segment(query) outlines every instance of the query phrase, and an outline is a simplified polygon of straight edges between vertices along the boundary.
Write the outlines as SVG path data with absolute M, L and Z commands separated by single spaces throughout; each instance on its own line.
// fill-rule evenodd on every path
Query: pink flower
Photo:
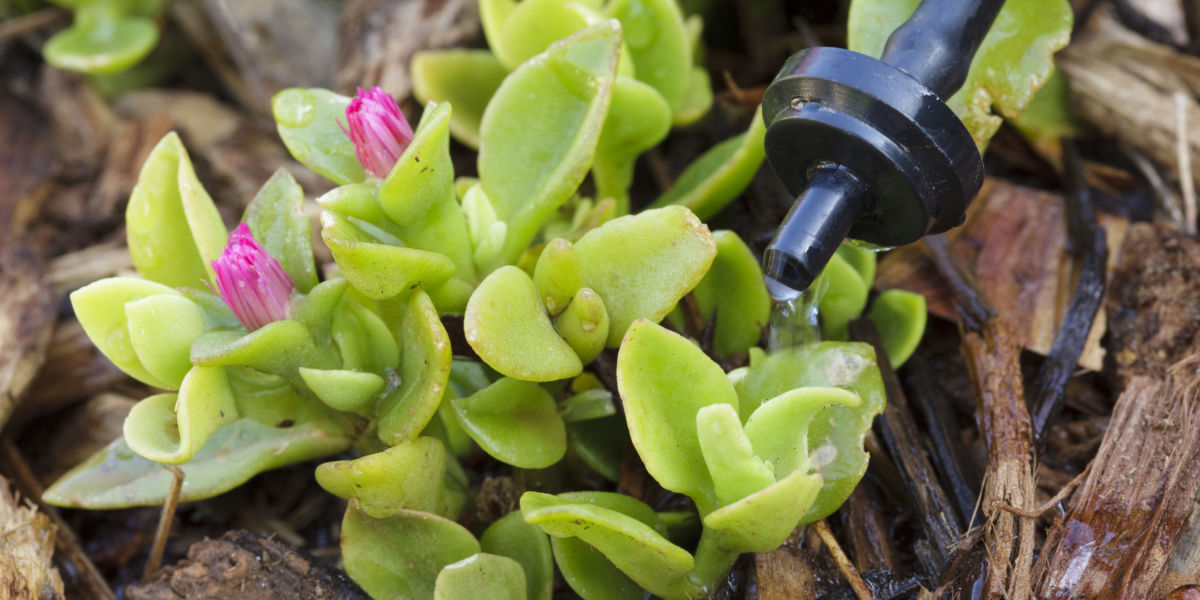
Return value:
M 220 295 L 242 325 L 250 332 L 276 321 L 289 319 L 289 300 L 295 285 L 276 259 L 270 256 L 253 237 L 247 224 L 242 222 L 229 237 L 227 245 L 219 259 L 211 264 L 215 271 Z
M 385 178 L 414 137 L 413 130 L 393 98 L 377 86 L 367 91 L 358 88 L 357 97 L 353 99 L 347 108 L 346 113 L 349 129 L 342 127 L 343 132 L 352 140 L 359 162 L 369 174 L 379 178 Z

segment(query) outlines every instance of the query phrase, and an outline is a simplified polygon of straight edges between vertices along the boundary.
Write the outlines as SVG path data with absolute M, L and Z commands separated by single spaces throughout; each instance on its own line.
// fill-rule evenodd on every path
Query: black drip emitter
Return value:
M 809 48 L 790 57 L 764 95 L 762 115 L 767 125 L 765 148 L 770 167 L 798 198 L 764 254 L 764 271 L 771 296 L 777 301 L 790 301 L 811 285 L 846 236 L 881 246 L 908 244 L 927 234 L 940 233 L 962 223 L 966 208 L 983 184 L 983 162 L 970 133 L 944 101 L 962 86 L 975 53 L 1003 5 L 1003 0 L 923 0 L 909 19 L 889 37 L 881 60 L 845 49 L 830 47 Z

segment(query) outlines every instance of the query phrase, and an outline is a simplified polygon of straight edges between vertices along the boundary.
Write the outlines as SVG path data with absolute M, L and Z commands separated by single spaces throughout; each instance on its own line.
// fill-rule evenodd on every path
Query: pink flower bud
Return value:
M 242 325 L 249 331 L 253 331 L 269 323 L 289 319 L 289 300 L 295 284 L 276 259 L 270 256 L 254 238 L 247 224 L 243 222 L 229 236 L 227 245 L 219 259 L 213 263 L 220 295 Z
M 414 137 L 413 130 L 393 98 L 377 86 L 367 91 L 358 88 L 357 97 L 351 101 L 346 111 L 349 128 L 341 128 L 353 142 L 359 162 L 369 174 L 379 178 L 385 178 Z

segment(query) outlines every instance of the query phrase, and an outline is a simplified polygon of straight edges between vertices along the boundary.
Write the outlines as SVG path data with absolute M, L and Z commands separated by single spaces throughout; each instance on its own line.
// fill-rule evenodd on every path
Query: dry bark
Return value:
M 1049 353 L 1068 312 L 1081 262 L 1069 249 L 1064 202 L 1060 195 L 996 180 L 988 180 L 979 196 L 969 209 L 964 225 L 947 234 L 953 252 L 974 274 L 982 294 L 990 300 L 997 314 L 1012 327 L 1021 346 L 1044 355 Z M 902 288 L 925 295 L 930 313 L 951 320 L 956 316 L 951 292 L 933 264 L 916 244 L 890 251 L 880 262 L 875 283 L 877 289 Z M 1099 342 L 1105 330 L 1105 316 L 1102 312 L 1096 316 L 1079 362 L 1084 367 L 1098 371 L 1103 365 L 1104 351 Z M 1118 217 L 1099 213 L 1098 222 L 1104 228 L 1110 248 L 1119 248 L 1128 224 Z M 1116 252 L 1110 252 L 1109 266 L 1118 258 Z
M 236 530 L 228 532 L 218 540 L 205 540 L 193 545 L 188 552 L 188 558 L 160 570 L 144 585 L 132 585 L 124 589 L 126 596 L 132 600 L 224 600 L 231 598 L 243 600 L 273 600 L 279 598 L 299 600 L 356 600 L 369 598 L 345 574 L 317 563 L 305 553 L 275 539 L 246 531 Z
M 1165 379 L 1146 376 L 1134 377 L 1118 400 L 1110 426 L 1083 485 L 1072 501 L 1068 514 L 1051 528 L 1037 567 L 1040 597 L 1057 598 L 1139 599 L 1151 597 L 1172 553 L 1200 485 L 1200 469 L 1194 468 L 1200 458 L 1200 438 L 1193 434 L 1200 421 L 1200 354 L 1179 362 Z
M 987 520 L 983 538 L 987 552 L 985 597 L 1018 600 L 1032 597 L 1032 574 L 1036 521 L 1003 510 L 1002 505 L 1027 511 L 1035 507 L 1035 488 L 1032 468 L 1034 459 L 1032 424 L 1025 402 L 1017 339 L 1004 318 L 997 315 L 960 262 L 954 258 L 945 239 L 936 235 L 925 242 L 953 292 L 962 338 L 962 349 L 976 392 L 978 425 L 985 438 L 988 461 L 980 505 Z
M 800 547 L 802 529 L 798 529 L 784 544 L 771 552 L 754 554 L 754 569 L 759 600 L 796 600 L 816 597 L 816 591 L 814 555 Z
M 28 506 L 24 506 L 10 493 L 8 481 L 0 475 L 0 595 L 9 600 L 48 600 L 64 598 L 63 582 L 52 562 L 56 527 L 49 517 Z
M 377 85 L 397 98 L 406 98 L 413 89 L 408 67 L 413 56 L 419 51 L 463 45 L 479 35 L 480 25 L 476 0 L 414 0 L 403 2 L 384 0 L 348 0 L 339 26 L 340 40 L 336 86 L 342 93 L 352 93 L 357 86 Z

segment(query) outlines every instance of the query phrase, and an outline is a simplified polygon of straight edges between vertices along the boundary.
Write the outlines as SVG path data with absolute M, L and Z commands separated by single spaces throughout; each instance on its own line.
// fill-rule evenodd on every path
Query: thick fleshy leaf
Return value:
M 565 309 L 579 289 L 590 286 L 573 245 L 567 239 L 555 238 L 546 244 L 539 257 L 534 270 L 532 279 L 547 310 L 551 315 L 557 315 Z
M 869 282 L 864 281 L 858 270 L 840 255 L 835 253 L 811 287 L 817 294 L 818 313 L 821 319 L 822 338 L 831 340 L 842 341 L 848 339 L 848 326 L 850 321 L 860 316 L 867 303 L 869 288 Z
M 220 428 L 238 419 L 238 411 L 224 369 L 219 367 L 198 367 L 193 368 L 184 379 L 178 394 L 158 394 L 145 399 L 136 405 L 126 418 L 123 430 L 124 437 L 130 448 L 145 458 L 161 463 L 178 464 L 188 461 L 197 454 L 211 436 Z
M 612 509 L 590 504 L 576 503 L 555 499 L 555 504 L 537 508 L 527 507 L 528 500 L 535 497 L 528 492 L 522 498 L 522 512 L 527 520 L 555 537 L 576 537 L 597 549 L 632 580 L 651 592 L 667 597 L 678 597 L 677 590 L 684 585 L 685 578 L 695 565 L 693 557 L 685 550 L 671 543 L 659 532 L 637 519 Z
M 705 526 L 721 532 L 726 545 L 739 552 L 769 552 L 779 547 L 796 527 L 820 491 L 822 482 L 820 475 L 795 471 L 786 477 L 758 492 L 704 516 L 703 521 Z
M 673 126 L 685 126 L 695 123 L 708 113 L 712 106 L 714 99 L 711 80 L 707 70 L 701 66 L 693 66 L 688 77 L 687 87 L 681 101 L 674 107 Z
M 614 416 L 567 423 L 568 441 L 572 449 L 586 465 L 607 479 L 615 483 L 619 481 L 621 463 L 624 457 L 624 450 L 630 439 L 622 417 Z
M 727 404 L 716 404 L 702 407 L 696 414 L 698 440 L 718 498 L 722 505 L 732 504 L 775 483 L 775 475 L 770 466 L 756 456 L 749 440 L 744 432 L 735 407 Z
M 564 421 L 570 423 L 598 419 L 615 415 L 616 409 L 613 400 L 613 394 L 608 390 L 601 387 L 584 390 L 568 398 L 561 403 L 560 413 Z
M 451 404 L 459 423 L 484 451 L 499 460 L 517 467 L 530 469 L 545 468 L 559 461 L 566 451 L 566 431 L 552 396 L 537 383 L 505 377 L 469 397 L 451 400 Z
M 360 183 L 355 183 L 338 186 L 318 197 L 316 201 L 320 206 L 341 216 L 382 229 L 392 236 L 396 236 L 394 224 L 385 215 L 379 201 L 378 192 L 381 181 L 373 179 Z
M 285 465 L 338 453 L 348 448 L 352 440 L 346 424 L 315 401 L 303 399 L 288 385 L 256 393 L 247 392 L 236 383 L 236 377 L 231 376 L 239 403 L 238 411 L 243 417 L 213 434 L 198 453 L 179 467 L 185 473 L 180 502 L 205 499 L 237 487 L 258 473 Z M 158 463 L 143 458 L 131 450 L 123 439 L 118 439 L 63 476 L 42 495 L 46 501 L 59 506 L 99 509 L 162 505 L 170 489 L 173 475 Z
M 298 372 L 305 385 L 325 404 L 336 410 L 366 415 L 385 386 L 385 381 L 381 376 L 368 372 L 335 369 L 331 370 L 305 368 L 301 367 Z
M 715 404 L 738 406 L 738 397 L 722 369 L 688 340 L 650 321 L 639 320 L 630 327 L 618 355 L 617 379 L 631 438 L 648 471 L 664 488 L 693 497 L 702 515 L 718 505 L 714 489 L 697 436 L 696 415 L 703 407 Z
M 599 20 L 600 16 L 585 5 L 557 0 L 521 0 L 504 21 L 497 57 L 508 70 L 514 70 L 527 60 L 543 52 L 553 43 L 572 35 Z
M 662 95 L 653 87 L 630 77 L 618 76 L 615 81 L 609 113 L 601 132 L 592 169 L 598 198 L 611 197 L 617 200 L 617 214 L 627 214 L 629 210 L 628 188 L 632 185 L 634 162 L 641 153 L 658 144 L 667 134 L 671 127 L 671 109 Z
M 176 289 L 151 281 L 132 277 L 119 277 L 99 280 L 70 293 L 70 298 L 75 314 L 87 335 L 102 353 L 120 369 L 131 376 L 149 385 L 165 389 L 178 389 L 171 382 L 154 375 L 143 365 L 133 345 L 125 305 L 132 302 L 161 295 L 182 296 Z
M 604 349 L 610 325 L 609 317 L 603 302 L 597 294 L 589 288 L 581 288 L 564 311 L 554 318 L 554 325 L 559 334 L 571 347 L 583 363 L 590 363 Z
M 454 171 L 449 152 L 449 126 L 451 115 L 451 105 L 444 103 L 428 105 L 412 140 L 378 190 L 379 204 L 395 226 L 392 230 L 404 246 L 439 253 L 454 261 L 458 278 L 468 282 L 476 281 L 472 247 L 466 219 L 456 197 L 453 179 Z
M 225 246 L 227 233 L 213 202 L 198 180 L 189 158 L 177 134 L 173 132 L 166 135 L 155 147 L 145 161 L 126 208 L 127 241 L 133 262 L 141 276 L 172 287 L 202 287 L 212 281 L 213 271 L 210 262 L 218 259 Z
M 497 56 L 506 54 L 503 42 L 503 32 L 504 26 L 512 12 L 517 6 L 517 0 L 479 0 L 478 4 L 481 22 L 488 45 Z
M 719 231 L 712 233 L 717 247 L 717 254 L 708 272 L 692 292 L 702 315 L 707 321 L 715 318 L 714 345 L 717 356 L 725 358 L 758 344 L 770 317 L 771 301 L 764 284 L 760 264 L 746 244 L 733 231 Z
M 527 596 L 525 576 L 521 564 L 510 558 L 493 554 L 479 553 L 445 567 L 437 574 L 433 600 L 473 600 L 480 597 L 480 593 L 485 589 L 487 597 L 499 600 L 525 600 Z
M 338 124 L 346 121 L 346 111 L 351 99 L 324 89 L 316 88 L 288 88 L 276 94 L 272 99 L 272 111 L 280 137 L 294 158 L 319 174 L 339 184 L 345 184 L 363 181 L 367 176 L 356 155 L 353 143 Z
M 641 587 L 606 558 L 604 554 L 587 543 L 577 538 L 569 537 L 551 537 L 551 546 L 555 562 L 567 585 L 581 597 L 590 600 L 642 600 L 647 593 Z
M 847 241 L 839 245 L 836 254 L 850 264 L 855 270 L 863 281 L 869 286 L 873 283 L 877 267 L 877 250 L 863 245 L 866 243 Z
M 503 255 L 511 264 L 526 249 L 544 219 L 571 196 L 583 180 L 590 166 L 611 97 L 621 42 L 620 27 L 613 21 L 604 21 L 552 45 L 543 53 L 524 63 L 505 79 L 488 105 L 483 117 L 478 167 L 481 181 L 501 220 L 508 223 Z
M 980 148 L 984 148 L 1001 123 L 1001 116 L 1014 118 L 1022 112 L 1036 91 L 1053 73 L 1052 55 L 1069 41 L 1074 13 L 1067 0 L 1008 0 L 974 56 L 965 84 L 946 102 L 964 121 Z M 912 14 L 920 0 L 859 0 L 851 4 L 847 26 L 848 48 L 879 58 L 890 34 Z M 992 114 L 993 107 L 1000 116 Z
M 509 266 L 495 271 L 484 280 L 472 296 L 466 308 L 464 323 L 464 333 L 468 342 L 484 362 L 504 375 L 528 381 L 551 381 L 576 376 L 582 371 L 582 363 L 570 345 L 559 336 L 549 318 L 530 277 L 517 267 Z
M 450 121 L 450 133 L 459 141 L 470 148 L 477 149 L 479 145 L 481 121 L 486 105 L 509 72 L 500 62 L 492 52 L 485 50 L 453 49 L 417 52 L 414 56 L 411 65 L 414 95 L 422 102 L 449 102 L 454 108 Z
M 143 59 L 154 48 L 159 36 L 158 28 L 152 19 L 139 16 L 118 14 L 96 3 L 96 5 L 82 5 L 76 10 L 74 23 L 48 40 L 42 50 L 47 62 L 60 69 L 99 75 L 116 73 L 127 69 Z
M 374 519 L 360 510 L 356 501 L 351 501 L 342 522 L 342 554 L 346 572 L 373 598 L 433 599 L 437 575 L 445 567 L 480 552 L 479 544 L 469 531 L 452 521 L 424 512 L 403 510 L 386 519 Z
M 333 318 L 336 310 L 340 307 L 349 285 L 348 281 L 341 277 L 320 282 L 304 295 L 294 295 L 289 310 L 290 318 L 301 323 L 308 328 L 316 344 L 326 344 L 331 340 Z
M 615 0 L 605 8 L 606 15 L 619 20 L 634 64 L 638 79 L 656 88 L 674 112 L 683 106 L 691 74 L 692 62 L 690 38 L 683 20 L 683 16 L 675 0 Z
M 708 219 L 715 215 L 746 188 L 752 180 L 765 158 L 764 140 L 766 128 L 760 113 L 761 109 L 752 116 L 747 132 L 713 146 L 686 168 L 672 186 L 652 204 L 651 208 L 675 205 L 688 206 L 700 219 Z
M 167 294 L 160 294 L 125 303 L 124 307 L 128 325 L 129 342 L 143 367 L 158 379 L 169 384 L 168 389 L 178 389 L 192 365 L 190 361 L 190 350 L 192 343 L 206 330 L 203 310 L 192 301 L 182 296 Z
M 923 295 L 899 289 L 892 289 L 884 292 L 875 298 L 868 315 L 877 328 L 885 351 L 893 368 L 898 368 L 906 362 L 919 344 L 924 333 L 927 319 L 926 302 Z
M 523 568 L 528 600 L 549 600 L 552 594 L 554 579 L 554 567 L 549 540 L 540 529 L 524 520 L 521 512 L 517 510 L 509 513 L 489 526 L 480 537 L 480 544 L 483 551 L 491 554 L 508 557 L 518 562 Z
M 254 236 L 272 257 L 279 261 L 282 268 L 291 278 L 299 292 L 307 294 L 317 283 L 317 278 L 312 246 L 312 234 L 309 220 L 304 213 L 304 192 L 289 172 L 280 167 L 261 188 L 248 208 L 244 218 Z
M 381 401 L 376 410 L 379 416 L 378 435 L 385 443 L 393 444 L 417 436 L 435 414 L 445 392 L 451 369 L 452 354 L 449 337 L 429 296 L 420 290 L 415 290 L 408 302 L 397 337 L 402 343 L 399 369 L 400 387 Z
M 873 350 L 869 345 L 858 343 L 823 342 L 780 351 L 752 361 L 752 365 L 736 385 L 739 399 L 739 411 L 743 420 L 748 419 L 765 401 L 795 389 L 811 386 L 842 387 L 854 391 L 862 401 L 858 406 L 829 406 L 816 413 L 808 430 L 808 452 L 812 467 L 823 477 L 823 489 L 802 522 L 811 522 L 829 515 L 845 501 L 865 472 L 869 455 L 862 448 L 863 439 L 875 416 L 884 410 L 885 399 L 882 381 Z
M 341 356 L 341 369 L 364 370 L 383 376 L 396 369 L 400 362 L 400 351 L 395 337 L 382 318 L 359 303 L 352 299 L 344 297 L 333 314 L 331 329 L 331 337 L 336 344 Z
M 394 297 L 416 286 L 431 288 L 443 283 L 455 273 L 455 266 L 452 260 L 443 254 L 380 242 L 372 235 L 368 234 L 345 218 L 326 210 L 322 215 L 322 238 L 330 250 L 342 273 L 359 292 L 371 299 L 384 299 Z
M 327 368 L 337 366 L 333 364 L 322 365 L 316 363 L 317 351 L 311 336 L 303 325 L 295 321 L 288 320 L 273 322 L 253 332 L 233 331 L 214 331 L 201 336 L 192 344 L 191 357 L 193 364 L 201 366 L 249 366 L 268 373 L 298 379 L 297 369 L 301 366 Z
M 325 463 L 318 466 L 315 473 L 316 480 L 324 489 L 340 497 L 357 499 L 359 508 L 368 515 L 377 518 L 387 518 L 403 508 L 453 517 L 445 513 L 447 508 L 444 485 L 446 461 L 445 449 L 440 441 L 429 437 L 420 437 L 415 440 L 404 442 L 380 452 L 353 459 Z
M 827 406 L 837 404 L 852 407 L 858 406 L 862 401 L 855 392 L 840 388 L 815 386 L 793 389 L 763 403 L 747 420 L 744 431 L 752 446 L 756 455 L 773 466 L 775 479 L 781 480 L 794 471 L 806 473 L 810 470 L 808 431 L 814 416 Z
M 702 279 L 716 255 L 716 245 L 707 227 L 684 207 L 666 207 L 612 220 L 584 235 L 575 245 L 576 253 L 591 286 L 600 295 L 611 321 L 607 344 L 615 348 L 635 319 L 644 318 L 657 322 L 667 315 L 680 299 Z

